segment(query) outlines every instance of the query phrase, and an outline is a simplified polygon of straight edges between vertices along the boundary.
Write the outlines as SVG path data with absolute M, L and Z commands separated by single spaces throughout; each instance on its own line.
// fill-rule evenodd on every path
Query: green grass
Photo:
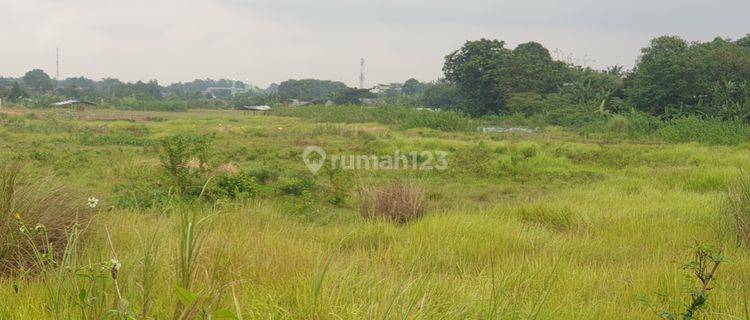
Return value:
M 116 319 L 199 319 L 203 318 L 282 319 L 651 319 L 658 318 L 637 297 L 647 295 L 672 311 L 691 301 L 686 286 L 690 276 L 680 267 L 690 260 L 695 242 L 719 248 L 727 259 L 717 274 L 706 314 L 711 319 L 745 319 L 744 301 L 750 296 L 750 250 L 737 241 L 738 231 L 729 216 L 721 212 L 726 194 L 740 172 L 750 170 L 750 152 L 747 148 L 695 143 L 676 144 L 654 141 L 606 140 L 552 128 L 533 134 L 478 133 L 465 124 L 473 122 L 454 114 L 388 109 L 383 116 L 361 107 L 322 110 L 307 108 L 279 111 L 279 116 L 251 116 L 232 111 L 193 110 L 182 113 L 137 113 L 165 119 L 158 122 L 83 122 L 37 111 L 38 117 L 16 116 L 0 123 L 0 161 L 23 161 L 34 176 L 52 176 L 84 196 L 102 199 L 91 221 L 77 240 L 70 269 L 61 266 L 44 272 L 8 273 L 0 277 L 0 319 L 67 319 L 112 317 Z M 373 171 L 309 174 L 301 158 L 304 147 L 318 144 L 330 154 L 387 154 L 438 149 L 448 153 L 449 168 L 444 171 Z M 424 190 L 425 216 L 404 224 L 365 220 L 358 214 L 356 187 L 382 185 L 395 181 L 418 183 Z M 204 197 L 175 197 L 170 176 L 161 168 L 159 141 L 178 134 L 205 135 L 210 141 L 209 168 L 193 180 L 199 190 L 206 186 Z M 252 180 L 252 196 L 223 196 L 210 190 L 228 185 L 216 168 L 230 163 Z M 114 257 L 120 264 L 117 276 L 120 299 L 111 274 Z M 610 127 L 624 131 L 621 119 Z

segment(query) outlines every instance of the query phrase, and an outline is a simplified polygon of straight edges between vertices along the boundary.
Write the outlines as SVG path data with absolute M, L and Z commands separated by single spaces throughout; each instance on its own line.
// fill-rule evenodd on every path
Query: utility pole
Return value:
M 363 58 L 361 58 L 360 63 L 360 68 L 359 85 L 360 89 L 364 89 L 365 75 L 365 59 Z
M 60 65 L 59 48 L 56 48 L 56 62 L 55 81 L 54 87 L 56 90 L 59 80 L 59 71 Z

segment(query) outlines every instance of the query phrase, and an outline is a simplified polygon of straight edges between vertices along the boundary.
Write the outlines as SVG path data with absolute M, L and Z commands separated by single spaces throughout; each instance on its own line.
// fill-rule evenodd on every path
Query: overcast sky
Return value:
M 370 0 L 223 0 L 219 1 L 155 0 L 112 1 L 108 0 L 0 0 L 0 75 L 17 77 L 34 68 L 42 68 L 54 77 L 56 46 L 61 50 L 61 78 L 81 75 L 95 79 L 112 76 L 126 81 L 157 79 L 163 84 L 200 78 L 236 78 L 262 87 L 291 78 L 317 78 L 343 81 L 351 86 L 357 84 L 360 57 L 366 59 L 367 85 L 407 80 L 410 76 L 426 82 L 440 77 L 444 56 L 459 47 L 467 40 L 494 38 L 506 41 L 510 47 L 532 40 L 543 43 L 555 56 L 566 57 L 579 64 L 602 67 L 618 64 L 631 67 L 639 53 L 652 37 L 665 34 L 679 35 L 689 40 L 710 40 L 716 36 L 738 38 L 750 32 L 747 15 L 750 10 L 750 0 L 635 0 L 625 1 L 591 0 Z

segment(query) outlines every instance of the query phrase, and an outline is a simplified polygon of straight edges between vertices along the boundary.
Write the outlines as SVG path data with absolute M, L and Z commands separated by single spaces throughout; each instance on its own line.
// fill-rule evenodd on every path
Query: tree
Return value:
M 467 41 L 463 47 L 447 56 L 443 69 L 447 81 L 457 87 L 462 96 L 466 99 L 470 106 L 467 112 L 476 116 L 501 113 L 505 111 L 505 105 L 512 82 L 509 66 L 512 59 L 512 50 L 506 49 L 503 41 L 482 39 L 477 41 Z
M 462 105 L 462 98 L 457 88 L 444 82 L 437 82 L 435 83 L 426 84 L 420 101 L 420 103 L 424 106 L 440 108 L 457 108 Z
M 626 92 L 631 103 L 639 109 L 660 115 L 668 106 L 677 106 L 689 100 L 695 94 L 690 87 L 693 83 L 694 72 L 688 58 L 689 44 L 681 38 L 672 36 L 664 36 L 652 40 L 650 46 L 641 50 L 642 54 L 631 76 L 626 82 Z
M 402 93 L 406 95 L 412 95 L 416 94 L 421 91 L 423 86 L 422 85 L 419 81 L 413 78 L 411 78 L 406 81 L 402 87 Z
M 340 92 L 347 90 L 347 87 L 344 83 L 325 80 L 310 79 L 294 80 L 290 79 L 279 84 L 278 89 L 278 96 L 283 99 L 318 100 L 327 99 Z
M 740 46 L 745 48 L 750 49 L 750 34 L 749 34 L 744 37 L 740 39 L 738 39 L 735 43 Z
M 57 94 L 76 99 L 87 99 L 92 100 L 98 98 L 97 86 L 95 81 L 84 77 L 77 77 L 73 78 L 68 78 L 60 82 L 57 89 Z
M 739 107 L 750 101 L 743 93 L 738 96 L 738 89 L 750 84 L 750 50 L 734 42 L 720 38 L 705 43 L 695 42 L 690 44 L 678 37 L 664 36 L 652 40 L 649 47 L 642 49 L 642 54 L 634 70 L 625 81 L 625 93 L 630 103 L 638 109 L 656 114 L 673 115 L 672 110 L 679 110 L 678 114 L 697 112 L 725 117 L 744 117 L 746 107 Z
M 19 82 L 14 82 L 8 95 L 8 99 L 12 102 L 16 102 L 20 99 L 26 97 L 26 92 L 23 91 L 18 83 Z
M 512 62 L 510 67 L 513 79 L 511 91 L 515 93 L 532 92 L 547 94 L 554 92 L 564 83 L 570 78 L 569 68 L 563 63 L 558 61 L 554 61 L 546 48 L 540 44 L 535 42 L 528 42 L 517 46 L 512 52 Z
M 51 90 L 53 86 L 51 78 L 42 70 L 38 69 L 34 69 L 26 73 L 22 78 L 23 83 L 34 92 L 41 92 L 39 93 L 47 92 Z

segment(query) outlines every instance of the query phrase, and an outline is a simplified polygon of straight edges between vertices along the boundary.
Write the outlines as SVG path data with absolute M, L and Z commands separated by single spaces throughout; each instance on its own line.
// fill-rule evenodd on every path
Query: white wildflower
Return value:
M 91 208 L 96 208 L 100 200 L 94 197 L 89 197 L 87 201 L 87 205 Z

